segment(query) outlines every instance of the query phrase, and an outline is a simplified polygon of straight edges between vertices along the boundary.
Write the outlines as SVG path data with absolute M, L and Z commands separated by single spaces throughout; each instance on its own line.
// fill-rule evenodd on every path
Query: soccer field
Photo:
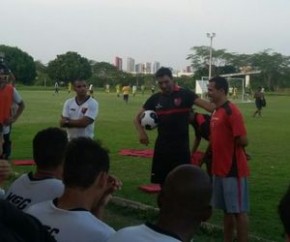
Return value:
M 255 108 L 253 103 L 238 104 L 244 115 L 250 143 L 247 150 L 253 158 L 249 162 L 251 170 L 250 185 L 250 202 L 251 206 L 250 219 L 250 230 L 251 234 L 275 241 L 282 241 L 283 230 L 277 214 L 277 203 L 289 184 L 290 159 L 289 144 L 290 130 L 289 126 L 290 120 L 289 104 L 290 96 L 267 96 L 267 106 L 263 111 L 263 118 L 253 118 L 252 114 Z M 117 194 L 119 196 L 156 206 L 155 195 L 150 195 L 140 192 L 137 188 L 139 184 L 149 183 L 151 160 L 146 158 L 127 157 L 118 155 L 119 150 L 131 148 L 139 149 L 146 148 L 153 148 L 156 131 L 148 132 L 151 141 L 148 147 L 139 144 L 137 134 L 133 125 L 133 118 L 149 94 L 143 96 L 139 94 L 134 97 L 130 96 L 129 103 L 125 104 L 121 97 L 119 98 L 113 93 L 107 94 L 97 90 L 94 97 L 99 101 L 100 111 L 96 124 L 95 135 L 111 152 L 111 173 L 119 177 L 123 182 L 123 189 Z M 53 91 L 19 90 L 25 102 L 26 108 L 22 116 L 13 127 L 13 155 L 12 159 L 21 159 L 32 158 L 32 140 L 35 133 L 41 129 L 52 126 L 57 126 L 65 99 L 74 95 L 73 93 L 69 94 L 65 91 L 60 91 L 59 95 L 53 95 Z M 210 222 L 222 226 L 222 213 L 215 211 Z M 17 168 L 20 172 L 31 168 Z M 205 149 L 205 143 L 200 147 Z M 193 130 L 189 129 L 193 137 Z

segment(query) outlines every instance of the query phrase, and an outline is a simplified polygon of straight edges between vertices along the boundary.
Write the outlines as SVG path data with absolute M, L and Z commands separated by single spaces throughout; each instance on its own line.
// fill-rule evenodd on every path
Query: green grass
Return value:
M 271 240 L 281 241 L 282 228 L 276 210 L 278 202 L 289 183 L 290 160 L 289 143 L 290 131 L 289 127 L 290 119 L 289 106 L 290 96 L 267 96 L 267 106 L 263 111 L 263 118 L 252 118 L 252 114 L 255 108 L 253 103 L 238 104 L 244 115 L 247 127 L 250 144 L 247 151 L 253 156 L 249 163 L 251 169 L 250 186 L 250 202 L 251 206 L 250 219 L 250 230 L 252 234 Z M 151 163 L 151 159 L 120 156 L 118 153 L 120 149 L 133 148 L 139 149 L 146 148 L 153 148 L 156 131 L 148 132 L 150 139 L 150 143 L 148 147 L 139 144 L 137 134 L 133 125 L 133 118 L 149 94 L 143 96 L 140 94 L 135 97 L 131 96 L 127 105 L 113 93 L 107 94 L 98 90 L 94 96 L 100 103 L 100 112 L 96 124 L 95 134 L 111 152 L 111 172 L 119 177 L 123 182 L 123 189 L 116 195 L 155 206 L 156 206 L 156 195 L 149 195 L 141 192 L 137 189 L 138 185 L 149 182 L 149 178 Z M 53 89 L 49 90 L 19 90 L 26 104 L 26 109 L 22 116 L 13 127 L 13 159 L 19 158 L 23 159 L 32 157 L 32 140 L 35 133 L 41 129 L 51 126 L 58 126 L 58 122 L 65 99 L 72 97 L 73 93 L 69 94 L 62 90 L 58 96 L 53 96 Z M 222 226 L 222 214 L 216 210 L 210 222 Z M 20 173 L 30 168 L 20 168 L 16 168 Z M 192 128 L 190 136 L 194 135 Z M 201 148 L 206 147 L 203 143 Z

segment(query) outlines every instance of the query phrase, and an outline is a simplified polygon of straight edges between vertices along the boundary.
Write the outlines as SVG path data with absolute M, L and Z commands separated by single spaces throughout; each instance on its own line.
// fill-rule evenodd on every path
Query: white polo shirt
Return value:
M 146 223 L 148 224 L 144 224 L 137 226 L 133 226 L 125 228 L 122 229 L 118 231 L 110 238 L 108 242 L 130 242 L 128 241 L 141 242 L 181 242 L 182 240 L 175 235 L 162 230 L 154 225 L 150 224 Z
M 76 97 L 69 99 L 65 102 L 63 109 L 62 116 L 66 118 L 68 118 L 72 120 L 76 120 L 80 119 L 85 116 L 93 120 L 97 118 L 99 107 L 98 103 L 94 98 L 90 97 L 83 103 L 79 105 L 76 101 Z M 93 138 L 94 136 L 94 122 L 83 128 L 67 128 L 68 139 L 70 140 L 74 138 L 81 137 L 88 137 Z
M 32 215 L 39 219 L 41 223 L 45 226 L 53 237 L 59 242 L 107 242 L 110 236 L 115 233 L 115 230 L 94 216 L 93 214 L 86 210 L 82 209 L 67 210 L 61 209 L 55 206 L 55 201 L 47 201 L 45 202 L 39 203 L 32 206 L 27 210 L 27 213 Z
M 30 206 L 37 203 L 53 199 L 59 197 L 63 194 L 64 190 L 64 185 L 62 181 L 58 179 L 54 178 L 47 178 L 37 179 L 33 178 L 32 173 L 22 175 L 12 183 L 5 195 L 5 199 L 15 206 L 19 209 L 25 211 Z

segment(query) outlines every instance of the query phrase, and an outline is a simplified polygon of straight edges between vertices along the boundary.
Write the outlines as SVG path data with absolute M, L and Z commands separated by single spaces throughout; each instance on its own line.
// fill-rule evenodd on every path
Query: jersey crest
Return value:
M 182 100 L 179 96 L 179 98 L 175 98 L 174 101 L 174 105 L 178 107 L 179 106 L 181 105 Z

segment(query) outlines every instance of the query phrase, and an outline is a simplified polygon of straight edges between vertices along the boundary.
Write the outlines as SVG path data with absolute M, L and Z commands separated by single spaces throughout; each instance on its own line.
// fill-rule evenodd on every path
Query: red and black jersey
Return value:
M 144 110 L 153 110 L 157 113 L 158 117 L 158 136 L 156 142 L 156 148 L 161 150 L 172 151 L 180 149 L 189 149 L 188 123 L 189 115 L 192 106 L 197 96 L 196 94 L 189 90 L 184 89 L 176 86 L 171 94 L 167 94 L 159 93 L 154 94 L 147 100 L 143 106 Z
M 190 122 L 195 131 L 195 136 L 198 138 L 203 138 L 208 141 L 209 141 L 210 131 L 210 122 L 211 116 L 208 114 L 204 114 L 195 112 L 194 115 L 193 121 Z
M 249 170 L 245 153 L 244 148 L 236 144 L 235 139 L 238 137 L 246 135 L 246 130 L 243 119 L 242 115 L 236 106 L 228 101 L 224 105 L 216 109 L 211 118 L 210 129 L 211 133 L 210 140 L 212 151 L 213 158 L 212 171 L 213 175 L 225 177 L 233 176 L 236 177 L 244 177 L 249 175 Z

